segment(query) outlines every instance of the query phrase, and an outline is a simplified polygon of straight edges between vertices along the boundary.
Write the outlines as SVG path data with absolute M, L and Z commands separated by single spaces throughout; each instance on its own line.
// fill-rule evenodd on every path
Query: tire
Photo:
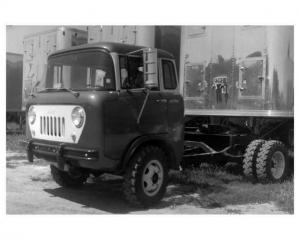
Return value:
M 167 159 L 165 153 L 161 148 L 154 146 L 146 146 L 138 150 L 134 155 L 126 171 L 124 178 L 123 190 L 126 198 L 130 203 L 136 206 L 141 206 L 148 207 L 153 205 L 157 203 L 161 200 L 165 193 L 168 179 L 168 168 L 166 164 Z
M 252 181 L 256 181 L 257 180 L 256 167 L 256 161 L 258 153 L 261 147 L 266 141 L 261 139 L 256 139 L 258 140 L 253 140 L 246 148 L 243 160 L 243 170 L 244 176 L 248 179 Z
M 51 165 L 50 164 L 51 174 L 56 183 L 63 187 L 76 188 L 82 186 L 83 184 L 86 180 L 88 176 L 88 175 L 83 173 L 79 171 L 72 171 L 72 174 L 69 170 L 69 172 L 62 171 L 53 165 Z
M 281 182 L 285 180 L 288 176 L 290 171 L 290 161 L 288 157 L 288 153 L 287 149 L 283 143 L 279 141 L 272 140 L 264 143 L 259 151 L 257 159 L 256 166 L 257 177 L 259 181 L 264 183 L 269 182 Z

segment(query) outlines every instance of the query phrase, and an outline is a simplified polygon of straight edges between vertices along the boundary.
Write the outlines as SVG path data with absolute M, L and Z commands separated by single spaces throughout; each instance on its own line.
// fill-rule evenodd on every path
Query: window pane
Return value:
M 162 62 L 163 68 L 163 72 L 164 88 L 167 89 L 176 89 L 177 85 L 174 69 L 174 66 L 172 62 L 171 61 L 163 60 Z
M 96 51 L 94 52 L 80 52 L 57 56 L 50 58 L 48 62 L 48 66 L 46 84 L 46 88 L 56 88 L 59 86 L 66 88 L 75 89 L 83 89 L 92 87 L 96 88 L 100 90 L 115 90 L 114 68 L 112 60 L 110 56 L 106 53 Z
M 141 57 L 130 57 L 120 56 L 119 61 L 120 69 L 121 87 L 124 88 L 128 89 L 143 88 L 144 86 L 144 75 L 143 70 L 144 72 L 143 65 L 143 61 Z

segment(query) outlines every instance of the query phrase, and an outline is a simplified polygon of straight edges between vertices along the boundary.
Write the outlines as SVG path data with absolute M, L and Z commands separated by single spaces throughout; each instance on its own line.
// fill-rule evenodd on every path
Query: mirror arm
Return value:
M 137 120 L 137 124 L 140 124 L 140 120 L 142 115 L 147 102 L 150 94 L 150 90 L 149 89 L 145 89 L 146 93 L 145 100 L 144 98 L 143 104 L 140 110 Z

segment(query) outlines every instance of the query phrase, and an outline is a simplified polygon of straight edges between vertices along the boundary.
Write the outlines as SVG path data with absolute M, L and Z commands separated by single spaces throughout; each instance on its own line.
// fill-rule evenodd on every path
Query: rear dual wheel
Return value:
M 273 140 L 268 141 L 260 140 L 253 140 L 248 146 L 245 152 L 243 162 L 243 169 L 245 177 L 253 181 L 266 182 L 281 182 L 289 176 L 290 172 L 290 160 L 288 156 L 287 150 L 285 146 L 282 142 Z
M 257 157 L 256 164 L 256 171 L 257 177 L 260 182 L 281 182 L 286 179 L 289 175 L 290 171 L 290 161 L 288 157 L 288 153 L 286 148 L 284 144 L 279 141 L 272 140 L 266 142 L 262 145 Z
M 257 140 L 252 141 L 247 147 L 245 151 L 243 162 L 243 171 L 246 178 L 251 181 L 255 181 L 257 180 L 256 171 L 256 161 L 258 153 L 259 152 L 261 147 L 266 141 L 261 139 L 257 139 Z

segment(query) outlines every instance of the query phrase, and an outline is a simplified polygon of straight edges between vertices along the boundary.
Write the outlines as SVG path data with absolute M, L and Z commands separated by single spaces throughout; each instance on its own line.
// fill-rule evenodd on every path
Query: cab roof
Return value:
M 106 42 L 96 42 L 98 43 L 86 44 L 77 46 L 61 50 L 56 51 L 51 54 L 50 54 L 49 58 L 60 54 L 68 53 L 82 50 L 97 49 L 101 49 L 106 51 L 110 53 L 110 52 L 114 52 L 118 54 L 125 54 L 145 48 L 147 48 L 143 46 L 139 46 L 120 43 Z M 158 58 L 165 58 L 174 59 L 174 56 L 170 53 L 164 50 L 158 49 L 157 50 Z

